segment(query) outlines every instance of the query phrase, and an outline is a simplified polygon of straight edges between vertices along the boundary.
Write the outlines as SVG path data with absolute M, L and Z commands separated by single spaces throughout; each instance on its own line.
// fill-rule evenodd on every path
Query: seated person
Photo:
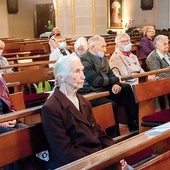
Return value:
M 145 26 L 143 29 L 143 36 L 140 41 L 139 46 L 139 57 L 145 58 L 149 55 L 151 51 L 153 51 L 155 48 L 153 44 L 153 40 L 155 35 L 155 30 L 153 26 Z
M 122 34 L 118 34 L 115 38 L 116 48 L 115 46 L 115 51 L 112 55 L 109 61 L 109 63 L 110 67 L 116 75 L 116 76 L 121 77 L 137 73 L 141 73 L 145 71 L 141 68 L 141 67 L 138 60 L 137 56 L 132 53 L 131 54 L 131 49 L 132 45 L 130 40 L 130 36 L 126 33 L 120 33 Z M 138 83 L 138 79 L 132 79 L 125 82 L 129 84 L 132 85 L 133 85 Z
M 83 73 L 84 68 L 79 58 L 73 55 L 69 55 L 61 58 L 56 62 L 54 69 L 54 74 L 56 82 L 56 86 L 54 91 L 44 104 L 42 108 L 42 122 L 45 134 L 49 143 L 50 147 L 50 152 L 49 169 L 54 169 L 76 160 L 98 151 L 109 146 L 113 145 L 115 142 L 102 131 L 100 127 L 96 123 L 93 115 L 91 106 L 89 102 L 81 95 L 76 92 L 83 87 L 85 77 Z M 123 159 L 121 162 L 122 169 L 125 170 L 129 168 L 127 164 Z
M 146 63 L 148 68 L 150 71 L 157 70 L 165 68 L 169 68 L 170 66 L 170 61 L 169 44 L 169 40 L 167 36 L 163 35 L 159 35 L 155 37 L 154 42 L 155 50 L 154 50 L 150 53 L 146 59 Z M 166 72 L 155 75 L 159 78 L 157 79 L 168 78 L 170 77 L 170 72 Z M 159 98 L 160 106 L 161 108 L 165 108 L 165 101 L 164 96 L 160 97 Z M 170 102 L 170 95 L 168 95 L 168 99 Z
M 145 26 L 143 29 L 143 36 L 140 41 L 138 50 L 139 52 L 139 59 L 141 59 L 141 64 L 142 68 L 146 71 L 148 71 L 148 69 L 145 61 L 147 56 L 148 56 L 150 52 L 154 50 L 155 48 L 153 44 L 153 40 L 155 35 L 155 30 L 153 26 Z
M 71 53 L 66 49 L 67 45 L 65 37 L 61 36 L 58 36 L 56 39 L 56 41 L 58 45 L 58 47 L 52 52 L 51 53 L 49 59 L 50 61 L 55 60 L 57 60 L 62 57 Z M 54 66 L 54 64 L 48 64 L 50 65 L 48 66 L 53 68 Z
M 58 44 L 56 38 L 61 35 L 61 32 L 59 27 L 54 27 L 52 31 L 52 36 L 50 38 L 49 43 L 51 52 L 58 47 Z
M 125 108 L 127 114 L 128 120 L 128 126 L 130 131 L 137 130 L 138 128 L 138 106 L 136 102 L 135 104 L 135 100 L 131 86 L 129 84 L 123 83 L 120 82 L 118 77 L 113 73 L 106 58 L 105 59 L 104 54 L 106 51 L 106 43 L 103 37 L 99 36 L 100 35 L 95 35 L 88 40 L 88 51 L 84 53 L 80 59 L 84 67 L 85 81 L 83 88 L 78 91 L 82 93 L 82 94 L 91 93 L 91 92 L 110 91 L 110 95 L 106 98 L 104 99 L 108 99 L 112 101 L 113 108 L 114 110 L 114 115 L 115 113 L 115 107 L 119 105 L 123 105 Z M 98 98 L 98 105 L 103 104 L 103 100 L 102 103 L 101 103 Z M 118 116 L 115 116 L 115 120 L 116 118 Z M 93 103 L 92 106 L 94 106 Z
M 8 66 L 9 64 L 6 58 L 2 56 L 3 51 L 5 47 L 5 43 L 4 42 L 0 40 L 0 66 Z M 0 69 L 0 75 L 5 73 L 9 73 L 13 72 L 12 69 Z
M 169 45 L 169 41 L 167 36 L 163 35 L 157 35 L 154 40 L 154 44 L 156 49 L 151 52 L 148 56 L 146 60 L 146 63 L 150 71 L 151 70 L 157 70 L 165 68 L 170 67 L 170 60 Z M 164 72 L 166 73 L 162 73 L 155 75 L 160 79 L 165 78 L 169 78 L 170 76 L 170 72 Z
M 5 82 L 4 78 L 0 77 L 0 114 L 5 114 L 10 112 L 14 112 L 15 110 L 13 105 L 9 97 L 9 92 Z M 21 123 L 17 123 L 17 120 L 10 120 L 12 121 L 8 121 L 6 122 L 0 123 L 0 134 L 6 132 L 13 130 L 16 128 L 27 126 Z
M 75 52 L 71 53 L 79 57 L 81 57 L 81 56 L 88 48 L 87 42 L 86 38 L 82 37 L 81 37 L 77 39 L 74 45 L 74 50 Z

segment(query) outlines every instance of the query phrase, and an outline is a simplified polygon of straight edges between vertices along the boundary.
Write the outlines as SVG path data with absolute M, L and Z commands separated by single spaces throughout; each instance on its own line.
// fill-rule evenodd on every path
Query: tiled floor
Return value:
M 119 124 L 120 132 L 121 135 L 124 135 L 130 133 L 127 125 L 125 124 Z

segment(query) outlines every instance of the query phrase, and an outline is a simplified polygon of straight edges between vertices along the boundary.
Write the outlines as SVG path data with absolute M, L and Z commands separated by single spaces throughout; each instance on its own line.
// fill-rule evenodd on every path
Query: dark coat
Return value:
M 42 121 L 44 130 L 48 141 L 50 146 L 51 154 L 51 161 L 53 165 L 53 168 L 56 168 L 83 157 L 109 146 L 115 142 L 105 134 L 95 122 L 90 103 L 82 96 L 78 94 L 77 95 L 79 102 L 80 111 L 76 108 L 72 102 L 60 91 L 56 88 L 54 92 L 46 102 L 42 109 Z
M 155 48 L 153 44 L 153 41 L 147 37 L 145 36 L 141 38 L 139 45 L 139 57 L 147 57 Z

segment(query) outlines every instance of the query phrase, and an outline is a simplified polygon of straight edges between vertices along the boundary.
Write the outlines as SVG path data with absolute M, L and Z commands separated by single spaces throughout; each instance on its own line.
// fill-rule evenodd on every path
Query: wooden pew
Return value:
M 148 136 L 143 133 L 140 134 L 125 141 L 119 143 L 107 148 L 95 153 L 83 158 L 69 164 L 59 168 L 60 170 L 64 170 L 64 169 L 68 170 L 89 169 L 103 169 L 113 164 L 113 169 L 115 170 L 119 169 L 119 163 L 120 159 L 126 158 L 138 152 L 143 149 L 150 147 L 153 149 L 155 155 L 159 155 L 153 159 L 151 164 L 147 163 L 143 164 L 144 168 L 152 166 L 153 162 L 158 164 L 160 161 L 169 159 L 169 154 L 170 145 L 169 147 L 170 137 L 170 132 L 169 130 L 159 135 Z M 48 149 L 48 144 L 45 137 L 42 129 L 42 125 L 38 123 L 23 128 L 21 129 L 6 133 L 0 135 L 0 153 L 1 151 L 0 167 L 15 161 L 19 160 L 46 149 Z M 31 116 L 36 114 L 40 114 L 42 106 L 38 106 L 33 108 L 27 109 L 4 115 L 1 115 L 0 122 Z M 163 170 L 168 170 L 169 166 L 167 168 L 167 161 L 166 163 L 161 164 Z M 143 169 L 137 167 L 134 169 Z M 142 165 L 138 166 L 141 167 Z
M 13 62 L 15 64 L 19 62 L 17 61 L 23 60 L 24 60 L 24 61 L 28 59 L 29 61 L 30 59 L 34 62 L 35 61 L 45 61 L 43 60 L 48 61 L 49 59 L 49 54 L 45 54 L 41 55 L 37 55 L 29 56 L 19 57 L 21 56 L 17 57 L 7 58 L 8 63 L 9 62 Z
M 20 42 L 19 41 L 20 51 L 30 51 L 31 53 L 31 55 L 42 54 L 50 53 L 50 48 L 48 43 L 47 41 L 49 40 L 36 40 L 32 41 L 28 41 Z
M 132 79 L 139 78 L 139 82 L 146 82 L 148 80 L 148 76 L 151 75 L 156 75 L 161 73 L 168 72 L 170 71 L 170 68 L 163 68 L 165 69 L 161 69 L 152 71 L 148 71 L 143 73 L 139 73 L 133 74 L 126 76 L 122 77 L 121 80 L 124 81 Z
M 155 157 L 149 162 L 153 162 L 151 164 L 147 163 L 144 163 L 142 168 L 141 169 L 142 165 L 136 165 L 135 170 L 149 170 L 149 168 L 153 170 L 155 168 L 151 167 L 154 165 L 154 167 L 160 163 L 161 163 L 161 169 L 165 170 L 169 170 L 169 166 L 166 166 L 170 163 L 166 161 L 170 159 L 169 151 L 170 147 L 169 145 L 170 139 L 170 130 L 159 135 L 154 135 L 148 136 L 143 133 L 140 134 L 126 140 L 114 145 L 102 150 L 90 155 L 78 160 L 68 164 L 57 169 L 62 170 L 77 170 L 81 169 L 92 170 L 98 170 L 98 169 L 102 170 L 106 170 L 109 166 L 113 167 L 109 169 L 120 170 L 119 160 L 120 162 L 120 160 L 128 157 L 133 155 L 138 152 L 149 147 L 152 149 Z
M 35 120 L 28 126 L 20 129 L 5 133 L 0 135 L 0 150 L 1 154 L 0 159 L 0 167 L 2 167 L 7 164 L 11 163 L 15 161 L 20 160 L 27 157 L 49 148 L 48 143 L 45 136 L 42 128 L 41 119 L 41 114 L 40 116 L 42 105 L 41 105 L 39 106 L 38 106 L 22 110 L 7 114 L 3 115 L 1 115 L 0 119 L 0 123 L 3 122 L 10 120 L 17 119 L 27 119 L 27 117 L 31 117 L 36 115 L 40 118 L 36 120 Z M 94 99 L 104 95 L 106 96 L 110 93 L 108 92 L 101 92 L 100 94 L 98 93 L 94 93 L 92 98 L 90 95 L 90 99 Z M 84 95 L 85 99 L 89 99 L 89 95 Z
M 170 78 L 166 78 L 168 79 L 164 79 L 153 81 L 151 81 L 143 83 L 138 84 L 134 86 L 134 92 L 137 104 L 138 102 L 139 104 L 139 132 L 142 132 L 148 129 L 148 127 L 142 127 L 141 125 L 142 121 L 142 117 L 148 115 L 149 115 L 155 112 L 155 109 L 153 99 L 170 93 L 170 89 L 169 86 L 170 82 Z
M 8 59 L 10 57 L 17 57 L 24 56 L 28 56 L 32 53 L 28 51 L 26 52 L 22 52 L 18 51 L 20 52 L 12 52 L 8 53 L 10 52 L 6 53 L 3 53 L 2 56 L 7 58 Z
M 52 70 L 54 69 L 50 68 L 43 68 L 39 69 L 32 69 L 24 71 L 18 72 L 9 73 L 5 74 L 2 75 L 7 83 L 12 83 L 19 82 L 19 86 L 23 86 L 24 85 L 33 83 L 37 83 L 41 81 L 44 81 L 54 79 L 54 76 Z M 21 89 L 20 87 L 20 89 L 19 92 Z
M 54 63 L 57 61 L 55 60 L 49 61 L 49 60 L 47 61 L 38 61 L 25 63 L 13 64 L 6 66 L 0 66 L 0 69 L 5 69 L 14 68 L 12 69 L 16 72 L 17 71 L 22 71 L 26 69 L 32 69 L 32 67 L 37 66 L 39 67 L 37 68 L 41 68 L 48 67 L 48 66 L 50 63 Z
M 19 42 L 7 42 L 3 41 L 5 42 L 5 46 L 4 53 L 8 53 L 9 51 L 9 53 L 14 52 L 20 52 L 20 47 L 18 43 Z

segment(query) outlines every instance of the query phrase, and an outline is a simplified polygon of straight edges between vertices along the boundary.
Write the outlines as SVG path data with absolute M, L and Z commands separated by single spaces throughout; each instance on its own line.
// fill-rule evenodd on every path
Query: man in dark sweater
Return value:
M 115 75 L 110 68 L 107 59 L 103 56 L 106 51 L 106 43 L 103 37 L 99 36 L 100 35 L 96 35 L 92 37 L 88 40 L 88 42 L 89 50 L 81 56 L 81 61 L 84 67 L 85 81 L 83 88 L 79 91 L 80 93 L 85 94 L 90 93 L 96 91 L 104 91 L 108 90 L 110 91 L 110 95 L 108 98 L 104 98 L 98 99 L 91 101 L 92 106 L 94 106 L 98 105 L 112 101 L 115 117 L 117 125 L 118 127 L 117 110 L 117 105 L 124 105 L 128 118 L 128 126 L 130 131 L 139 129 L 138 128 L 138 106 L 135 102 L 134 96 L 130 85 L 128 84 L 122 83 L 120 82 L 118 77 L 115 76 Z

